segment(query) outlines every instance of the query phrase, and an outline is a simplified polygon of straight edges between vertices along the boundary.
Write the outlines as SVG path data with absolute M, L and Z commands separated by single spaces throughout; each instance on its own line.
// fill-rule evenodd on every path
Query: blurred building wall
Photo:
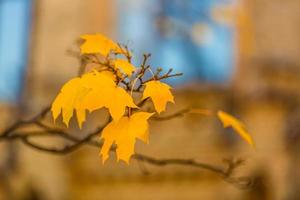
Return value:
M 20 191 L 29 190 L 31 185 L 45 199 L 127 199 L 200 199 L 260 199 L 259 190 L 266 195 L 262 199 L 284 199 L 287 195 L 288 175 L 289 155 L 285 148 L 284 136 L 289 105 L 281 92 L 274 98 L 272 91 L 286 92 L 295 99 L 299 81 L 292 71 L 274 70 L 278 68 L 284 69 L 297 68 L 299 63 L 299 33 L 298 26 L 300 2 L 294 0 L 282 1 L 274 0 L 251 1 L 254 32 L 254 51 L 238 66 L 239 72 L 233 88 L 199 88 L 176 93 L 176 106 L 168 106 L 169 113 L 188 105 L 215 110 L 222 109 L 232 113 L 244 121 L 252 134 L 257 144 L 257 149 L 253 150 L 247 146 L 232 132 L 223 130 L 217 121 L 199 116 L 191 116 L 175 119 L 169 122 L 152 122 L 150 145 L 137 144 L 139 152 L 158 157 L 167 157 L 196 158 L 202 161 L 222 164 L 220 159 L 229 156 L 236 156 L 248 159 L 245 167 L 240 170 L 241 174 L 262 176 L 267 189 L 259 184 L 249 190 L 240 190 L 209 173 L 191 168 L 184 169 L 177 167 L 164 168 L 146 167 L 150 175 L 144 176 L 140 164 L 133 161 L 132 165 L 117 164 L 112 160 L 102 167 L 97 150 L 83 147 L 79 152 L 63 157 L 57 157 L 38 152 L 17 144 L 18 153 L 13 155 L 18 158 L 19 170 L 9 183 Z M 25 114 L 31 115 L 50 103 L 63 83 L 70 78 L 76 75 L 79 64 L 77 59 L 68 55 L 67 50 L 78 51 L 77 39 L 80 34 L 99 32 L 114 38 L 116 34 L 116 21 L 115 2 L 110 0 L 46 0 L 40 1 L 36 0 L 35 6 L 30 63 L 28 69 L 27 88 L 24 93 Z M 22 196 L 23 192 L 12 192 L 17 196 Z M 102 119 L 96 115 L 94 121 Z M 52 143 L 47 140 L 45 144 Z M 273 194 L 268 197 L 268 192 Z M 6 151 L 0 151 L 6 155 Z
M 67 52 L 79 53 L 78 46 L 78 39 L 81 34 L 92 33 L 102 33 L 114 38 L 115 36 L 115 22 L 116 14 L 113 10 L 115 6 L 113 0 L 68 0 L 64 1 L 58 0 L 46 0 L 40 1 L 36 0 L 34 4 L 34 12 L 33 20 L 34 22 L 32 34 L 31 59 L 28 68 L 28 90 L 23 94 L 27 97 L 33 95 L 36 99 L 30 101 L 28 105 L 39 105 L 52 100 L 54 95 L 63 82 L 72 77 L 76 76 L 79 65 L 78 59 Z M 46 90 L 48 95 L 44 95 Z

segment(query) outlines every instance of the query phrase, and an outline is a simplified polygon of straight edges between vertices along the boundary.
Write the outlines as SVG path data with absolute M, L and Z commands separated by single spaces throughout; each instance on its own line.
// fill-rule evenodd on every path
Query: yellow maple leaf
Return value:
M 129 117 L 125 116 L 120 119 L 121 120 L 111 122 L 106 126 L 102 132 L 101 138 L 104 139 L 104 143 L 101 149 L 100 154 L 102 158 L 103 163 L 108 159 L 111 146 L 115 143 L 117 146 L 116 152 L 117 156 L 117 161 L 122 160 L 128 163 L 130 158 L 134 153 L 134 147 L 137 138 L 148 144 L 148 124 L 147 120 L 153 115 L 153 113 L 141 112 L 137 112 Z
M 70 118 L 72 117 L 74 109 L 78 110 L 77 111 L 77 118 L 79 126 L 81 127 L 81 125 L 85 119 L 85 111 L 81 108 L 79 104 L 78 104 L 82 99 L 88 92 L 88 88 L 83 87 L 82 83 L 80 78 L 74 78 L 69 81 L 62 87 L 61 91 L 56 98 L 52 104 L 51 110 L 55 121 L 58 116 L 62 112 L 63 122 L 68 126 Z
M 93 111 L 100 108 L 104 107 L 108 108 L 113 119 L 117 120 L 121 118 L 125 111 L 126 106 L 134 108 L 136 107 L 131 96 L 122 88 L 117 86 L 112 77 L 105 73 L 101 73 L 95 71 L 88 73 L 84 74 L 81 78 L 75 78 L 69 81 L 62 87 L 61 91 L 54 101 L 51 108 L 53 115 L 55 121 L 61 112 L 63 117 L 63 122 L 68 126 L 69 121 L 73 114 L 74 109 L 77 115 L 77 119 L 80 129 L 85 119 L 85 114 L 86 110 Z
M 127 61 L 128 60 L 122 59 L 116 59 L 114 62 L 116 68 L 120 69 L 123 72 L 129 76 L 134 72 L 136 68 L 134 68 L 136 67 Z
M 87 109 L 91 112 L 98 109 L 104 107 L 108 108 L 111 115 L 114 120 L 118 120 L 123 116 L 126 107 L 137 108 L 137 107 L 134 103 L 132 98 L 123 88 L 115 86 L 116 87 L 108 87 L 104 86 L 102 87 L 98 87 L 94 88 L 91 92 L 88 93 L 85 99 L 83 99 L 82 103 L 86 109 Z
M 227 113 L 222 111 L 218 111 L 217 116 L 218 114 L 218 117 L 221 121 L 223 124 L 224 128 L 231 127 L 248 143 L 253 146 L 254 146 L 254 142 L 251 136 L 247 131 L 244 124 L 237 119 L 231 115 Z
M 111 71 L 101 71 L 101 74 L 105 75 L 109 77 L 114 81 L 118 80 L 117 79 L 115 74 Z
M 100 34 L 84 34 L 86 35 L 81 35 L 80 39 L 81 38 L 85 40 L 85 42 L 81 45 L 80 50 L 81 48 L 81 53 L 84 54 L 98 53 L 103 55 L 106 56 L 111 52 L 122 53 L 122 51 L 120 47 L 114 42 L 111 40 Z
M 170 86 L 166 84 L 156 80 L 152 81 L 150 81 L 145 84 L 145 89 L 143 93 L 143 98 L 141 99 L 145 99 L 149 97 L 152 99 L 155 109 L 158 113 L 165 111 L 166 106 L 167 102 L 175 103 L 174 102 L 174 98 L 170 90 L 171 88 Z

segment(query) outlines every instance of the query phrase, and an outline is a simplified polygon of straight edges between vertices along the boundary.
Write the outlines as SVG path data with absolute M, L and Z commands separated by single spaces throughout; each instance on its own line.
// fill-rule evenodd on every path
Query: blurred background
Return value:
M 76 75 L 80 63 L 72 54 L 79 51 L 78 39 L 81 34 L 91 33 L 100 33 L 130 46 L 134 52 L 134 62 L 139 65 L 143 53 L 152 53 L 151 63 L 154 67 L 173 68 L 175 72 L 183 72 L 184 76 L 168 80 L 175 88 L 175 105 L 169 105 L 167 114 L 188 106 L 213 110 L 223 109 L 245 122 L 256 143 L 256 150 L 250 147 L 230 130 L 224 130 L 219 122 L 213 118 L 192 114 L 162 122 L 151 122 L 150 145 L 137 144 L 137 152 L 160 158 L 194 158 L 201 161 L 221 165 L 223 158 L 237 157 L 246 160 L 245 165 L 240 168 L 237 175 L 256 177 L 255 182 L 247 189 L 238 188 L 210 172 L 193 168 L 176 166 L 168 167 L 159 167 L 144 165 L 133 160 L 129 166 L 111 159 L 103 166 L 98 155 L 98 149 L 85 146 L 73 153 L 63 156 L 51 155 L 31 149 L 17 142 L 11 143 L 0 142 L 0 199 L 18 200 L 29 199 L 63 200 L 122 199 L 172 200 L 181 199 L 222 199 L 226 200 L 247 199 L 295 200 L 300 199 L 300 176 L 299 172 L 300 140 L 300 109 L 299 105 L 300 61 L 300 0 L 292 0 L 118 0 L 0 0 L 0 128 L 3 130 L 19 118 L 27 118 L 36 114 L 52 102 L 63 83 Z M 89 117 L 91 123 L 100 123 L 102 112 Z M 54 144 L 58 141 L 44 140 L 45 144 Z M 80 133 L 76 127 L 71 127 L 73 131 Z M 89 128 L 86 123 L 83 132 Z

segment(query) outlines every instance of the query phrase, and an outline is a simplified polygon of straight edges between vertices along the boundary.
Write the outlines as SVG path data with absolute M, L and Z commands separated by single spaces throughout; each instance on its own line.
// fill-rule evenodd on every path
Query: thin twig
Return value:
M 184 114 L 189 113 L 190 109 L 188 108 L 184 108 L 186 109 L 183 109 L 171 114 L 163 116 L 154 116 L 151 118 L 150 118 L 151 120 L 162 121 L 169 120 L 175 118 L 184 116 Z

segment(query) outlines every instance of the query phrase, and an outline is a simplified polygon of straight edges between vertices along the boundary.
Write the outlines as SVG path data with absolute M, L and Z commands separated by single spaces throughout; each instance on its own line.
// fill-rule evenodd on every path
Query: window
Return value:
M 176 79 L 177 83 L 183 83 L 198 80 L 212 82 L 223 82 L 230 79 L 234 68 L 234 56 L 235 51 L 234 36 L 234 26 L 230 25 L 230 18 L 235 15 L 228 14 L 235 3 L 233 0 L 152 0 L 119 0 L 120 11 L 119 22 L 119 30 L 121 41 L 125 42 L 129 39 L 129 45 L 134 47 L 137 52 L 153 52 L 152 63 L 155 66 L 162 66 L 171 67 L 177 71 L 184 72 L 184 76 Z M 137 55 L 138 58 L 142 55 Z
M 17 101 L 20 95 L 20 91 L 22 87 L 24 70 L 27 63 L 28 47 L 30 25 L 31 11 L 31 0 L 0 0 L 0 101 L 15 102 Z

